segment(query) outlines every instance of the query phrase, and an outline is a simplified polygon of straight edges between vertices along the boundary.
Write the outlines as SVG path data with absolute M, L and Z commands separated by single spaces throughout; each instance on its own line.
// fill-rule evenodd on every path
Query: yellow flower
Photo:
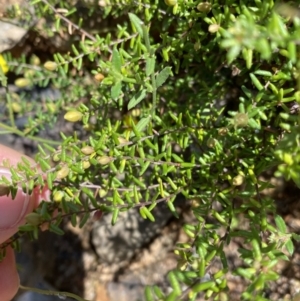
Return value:
M 9 68 L 6 61 L 5 61 L 4 57 L 0 54 L 0 68 L 1 68 L 3 73 L 6 74 L 8 72 Z

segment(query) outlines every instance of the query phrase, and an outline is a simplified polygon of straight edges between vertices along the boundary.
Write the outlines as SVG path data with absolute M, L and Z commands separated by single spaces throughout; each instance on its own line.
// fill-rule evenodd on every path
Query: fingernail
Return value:
M 24 217 L 26 213 L 29 204 L 30 196 L 23 192 L 21 188 L 19 188 L 14 200 L 12 200 L 11 196 L 0 196 L 0 231 L 9 229 L 15 227 Z M 3 176 L 10 180 L 11 178 L 11 174 L 8 168 L 0 167 L 0 180 Z

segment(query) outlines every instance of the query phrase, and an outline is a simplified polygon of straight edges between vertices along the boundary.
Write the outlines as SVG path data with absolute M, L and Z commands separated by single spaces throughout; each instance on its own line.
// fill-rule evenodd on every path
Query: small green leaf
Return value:
M 155 219 L 151 212 L 147 209 L 149 208 L 143 207 L 141 207 L 140 210 L 140 215 L 141 215 L 143 219 L 147 219 L 147 217 L 150 221 L 155 222 Z
M 297 233 L 292 233 L 292 238 L 297 241 L 300 241 L 300 235 L 296 234 Z
M 291 239 L 290 239 L 286 242 L 285 246 L 288 252 L 292 255 L 293 255 L 294 251 L 294 245 Z
M 71 217 L 71 223 L 73 227 L 76 227 L 77 225 L 77 215 L 76 214 L 72 214 Z
M 122 91 L 122 82 L 116 82 L 118 83 L 114 83 L 116 84 L 112 86 L 111 91 L 111 97 L 115 100 L 119 97 Z
M 297 186 L 299 189 L 300 187 L 300 177 L 298 172 L 293 172 L 293 170 L 291 170 L 290 173 L 290 175 L 292 179 Z
M 252 118 L 251 117 L 248 121 L 249 126 L 254 129 L 260 129 L 261 127 L 259 123 L 255 120 Z
M 157 88 L 164 84 L 164 83 L 167 79 L 171 73 L 171 67 L 166 67 L 157 75 L 156 80 L 156 86 Z
M 143 37 L 143 33 L 142 24 L 144 24 L 135 14 L 129 13 L 129 17 L 132 24 L 141 37 Z
M 276 215 L 275 220 L 276 225 L 280 232 L 284 233 L 288 232 L 287 231 L 286 225 L 282 217 L 278 215 Z
M 122 67 L 121 57 L 117 49 L 115 48 L 113 49 L 112 60 L 112 65 L 115 70 L 121 73 L 121 65 Z
M 128 104 L 128 110 L 132 109 L 133 108 L 144 99 L 147 93 L 147 91 L 145 90 L 141 90 L 143 91 L 140 91 L 135 95 L 131 98 Z
M 147 216 L 144 210 L 144 207 L 141 207 L 139 210 L 140 214 L 143 219 L 147 219 Z
M 253 72 L 255 73 L 254 74 L 260 75 L 263 76 L 271 77 L 273 75 L 270 71 L 262 70 L 257 70 Z
M 80 220 L 79 228 L 81 228 L 85 225 L 87 221 L 90 216 L 91 215 L 87 212 L 88 213 L 85 213 L 81 221 Z
M 205 281 L 207 282 L 202 282 L 192 287 L 192 291 L 196 293 L 198 293 L 202 291 L 205 291 L 211 288 L 216 285 L 214 281 Z
M 234 60 L 239 54 L 241 50 L 241 46 L 239 45 L 236 45 L 232 46 L 229 50 L 227 54 L 227 63 L 230 64 L 234 61 Z
M 53 178 L 52 173 L 48 173 L 47 176 L 47 181 L 48 187 L 51 191 L 53 187 Z
M 168 204 L 169 209 L 176 218 L 180 218 L 179 217 L 178 213 L 177 213 L 173 203 L 170 199 L 170 201 L 167 201 L 167 206 Z
M 256 76 L 252 73 L 250 73 L 250 75 L 252 82 L 256 88 L 260 91 L 260 90 L 264 89 L 264 87 L 260 82 Z
M 156 286 L 154 286 L 152 287 L 155 294 L 159 299 L 163 299 L 164 297 L 164 295 L 160 287 Z
M 153 295 L 152 294 L 152 290 L 150 286 L 146 286 L 145 289 L 145 291 L 144 292 L 146 301 L 154 301 Z
M 50 224 L 49 229 L 49 231 L 54 233 L 58 235 L 64 235 L 64 231 L 57 226 L 58 225 Z
M 141 176 L 145 173 L 149 166 L 151 162 L 150 161 L 146 161 L 143 165 L 140 171 L 139 176 Z
M 119 211 L 119 208 L 115 208 L 113 212 L 111 223 L 113 225 L 115 225 L 116 224 L 120 209 Z
M 174 292 L 177 296 L 181 295 L 182 292 L 181 289 L 179 282 L 174 272 L 175 271 L 171 271 L 168 275 L 169 276 L 167 276 L 172 287 Z
M 147 76 L 151 75 L 154 71 L 155 67 L 155 57 L 150 57 L 152 58 L 147 58 L 146 61 L 146 76 Z
M 150 122 L 151 118 L 151 116 L 147 116 L 149 117 L 145 117 L 140 120 L 136 126 L 137 130 L 140 132 L 142 132 L 148 124 Z

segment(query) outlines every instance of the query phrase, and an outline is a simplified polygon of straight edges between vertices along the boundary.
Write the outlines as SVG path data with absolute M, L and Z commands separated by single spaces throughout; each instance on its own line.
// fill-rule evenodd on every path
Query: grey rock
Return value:
M 144 287 L 145 286 L 140 283 L 109 282 L 107 286 L 107 290 L 110 301 L 140 301 L 144 300 Z
M 14 5 L 18 5 L 20 7 L 20 11 L 28 13 L 31 18 L 24 18 L 24 13 L 19 17 L 21 18 L 13 20 L 9 19 L 7 20 L 3 18 L 0 21 L 0 53 L 4 51 L 12 48 L 24 38 L 27 33 L 29 28 L 35 24 L 36 20 L 34 13 L 34 7 L 28 3 L 30 2 L 26 0 L 8 0 L 4 1 L 0 0 L 0 15 L 4 14 L 9 9 Z
M 92 242 L 96 251 L 102 262 L 107 263 L 119 263 L 124 261 L 128 261 L 142 248 L 149 243 L 160 233 L 171 217 L 172 215 L 168 208 L 164 204 L 160 204 L 153 210 L 153 214 L 155 217 L 155 223 L 148 220 L 144 220 L 140 215 L 137 209 L 132 209 L 126 212 L 121 213 L 116 224 L 112 227 L 110 223 L 111 219 L 110 213 L 101 220 L 94 223 L 92 234 Z
M 0 52 L 2 52 L 13 47 L 26 35 L 27 31 L 27 29 L 25 29 L 13 24 L 1 21 L 0 22 Z

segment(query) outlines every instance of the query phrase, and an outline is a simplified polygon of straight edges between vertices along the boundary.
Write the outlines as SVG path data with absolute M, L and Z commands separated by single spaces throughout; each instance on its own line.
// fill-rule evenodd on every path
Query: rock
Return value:
M 21 40 L 24 38 L 28 31 L 28 29 L 34 25 L 37 19 L 34 16 L 34 10 L 33 6 L 29 5 L 28 1 L 24 0 L 5 0 L 7 1 L 0 0 L 0 19 L 1 17 L 0 26 L 0 53 L 13 47 Z M 13 20 L 9 19 L 7 20 L 5 19 L 7 10 L 12 8 L 13 6 L 18 7 L 21 13 L 18 19 L 17 18 Z M 25 14 L 24 15 L 25 10 L 32 18 L 24 18 Z
M 137 209 L 132 209 L 126 212 L 121 213 L 116 224 L 112 227 L 110 223 L 111 219 L 111 214 L 105 216 L 99 221 L 94 223 L 94 227 L 92 233 L 92 242 L 97 254 L 102 262 L 111 264 L 116 263 L 127 262 L 146 245 L 152 241 L 162 230 L 172 216 L 170 211 L 164 204 L 160 204 L 153 210 L 153 214 L 155 217 L 155 223 L 148 220 L 144 220 L 140 215 Z

